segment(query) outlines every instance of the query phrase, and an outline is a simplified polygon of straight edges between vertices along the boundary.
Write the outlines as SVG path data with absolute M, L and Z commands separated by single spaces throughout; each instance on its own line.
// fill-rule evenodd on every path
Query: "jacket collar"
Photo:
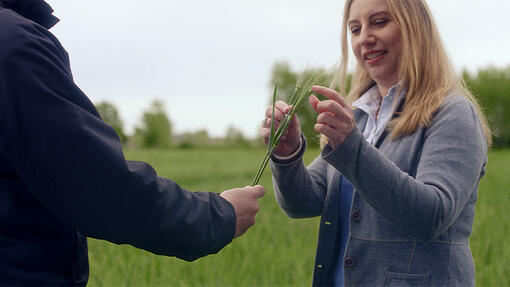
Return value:
M 43 0 L 0 0 L 0 7 L 13 10 L 20 15 L 41 25 L 48 29 L 54 26 L 59 20 L 58 18 L 52 15 L 53 11 L 54 11 L 49 4 L 48 4 Z

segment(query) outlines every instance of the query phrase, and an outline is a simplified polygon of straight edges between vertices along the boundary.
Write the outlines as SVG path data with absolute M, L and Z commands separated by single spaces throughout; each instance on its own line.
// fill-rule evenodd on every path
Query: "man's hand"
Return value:
M 234 207 L 237 220 L 236 221 L 236 227 L 235 238 L 245 233 L 248 228 L 255 224 L 255 216 L 259 209 L 257 199 L 265 195 L 265 191 L 264 187 L 260 185 L 254 186 L 247 186 L 243 188 L 238 188 L 224 191 L 219 195 L 231 203 Z

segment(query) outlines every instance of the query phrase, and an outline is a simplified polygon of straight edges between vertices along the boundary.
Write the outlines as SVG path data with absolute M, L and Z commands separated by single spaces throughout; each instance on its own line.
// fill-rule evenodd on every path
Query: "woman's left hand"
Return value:
M 311 90 L 330 99 L 328 100 L 321 101 L 315 96 L 310 94 L 309 102 L 313 109 L 318 113 L 317 122 L 314 126 L 314 130 L 328 137 L 332 148 L 334 149 L 343 143 L 355 126 L 354 115 L 351 107 L 339 93 L 332 89 L 320 86 L 314 86 Z

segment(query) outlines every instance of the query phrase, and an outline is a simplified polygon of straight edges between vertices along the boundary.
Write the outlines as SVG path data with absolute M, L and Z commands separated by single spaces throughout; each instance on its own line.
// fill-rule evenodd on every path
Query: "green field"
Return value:
M 217 254 L 206 257 L 190 263 L 173 258 L 159 256 L 125 245 L 120 246 L 101 240 L 89 239 L 90 275 L 89 286 L 310 286 L 318 227 L 318 218 L 297 220 L 288 218 L 281 212 L 274 199 L 271 184 L 270 174 L 267 169 L 260 182 L 267 190 L 266 196 L 260 201 L 261 206 L 256 225 Z M 510 151 L 492 151 L 489 156 L 489 170 L 481 183 L 474 230 L 471 240 L 471 246 L 477 270 L 477 286 L 510 286 L 510 269 L 509 265 L 510 249 L 506 244 L 510 238 L 510 218 L 506 213 L 506 208 L 510 208 Z M 176 150 L 126 150 L 127 159 L 146 161 L 153 165 L 160 175 L 173 179 L 189 190 L 201 190 L 218 192 L 223 190 L 250 184 L 264 153 L 263 149 L 198 149 Z M 308 150 L 304 158 L 308 163 L 318 154 L 318 150 Z

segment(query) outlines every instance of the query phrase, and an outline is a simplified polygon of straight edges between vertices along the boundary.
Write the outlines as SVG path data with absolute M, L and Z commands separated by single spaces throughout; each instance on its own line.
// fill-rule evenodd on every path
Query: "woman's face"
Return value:
M 401 53 L 401 32 L 399 27 L 393 19 L 384 0 L 354 0 L 351 5 L 348 20 L 348 28 L 351 33 L 351 43 L 353 52 L 359 63 L 363 68 L 376 83 L 388 86 L 398 83 L 398 70 Z

